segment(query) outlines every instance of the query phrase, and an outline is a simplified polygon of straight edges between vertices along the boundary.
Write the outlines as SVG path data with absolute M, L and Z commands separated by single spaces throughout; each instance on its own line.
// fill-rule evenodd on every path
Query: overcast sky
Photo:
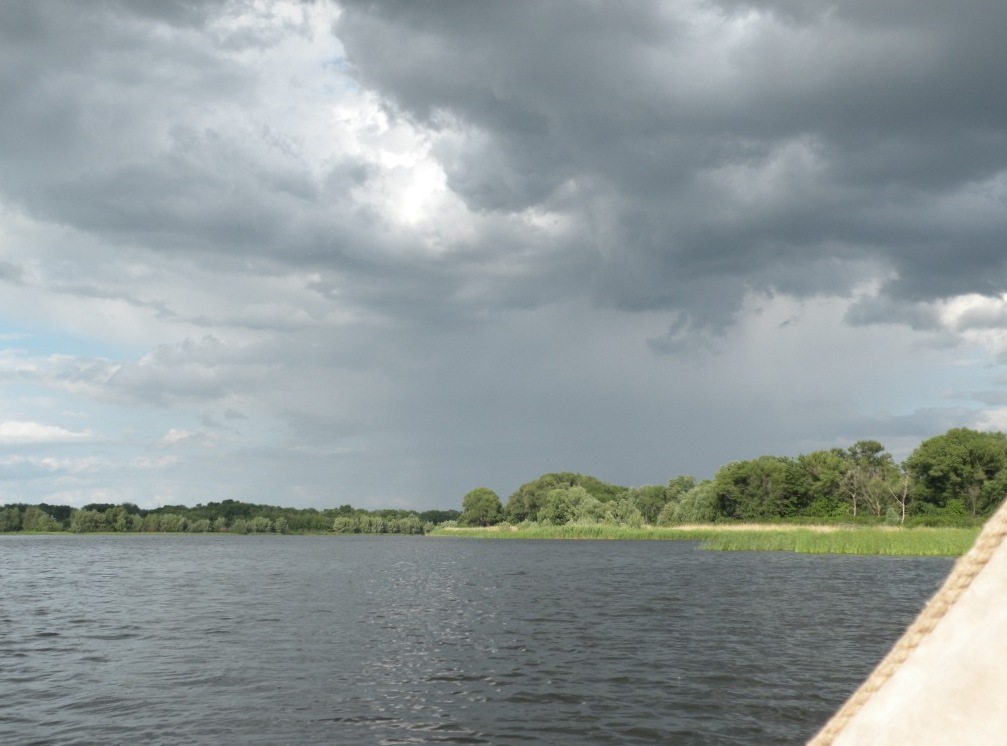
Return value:
M 229 498 L 289 506 L 457 508 L 468 489 L 487 485 L 505 499 L 518 485 L 548 471 L 578 471 L 624 485 L 661 483 L 681 473 L 707 478 L 725 462 L 767 454 L 792 455 L 875 437 L 901 460 L 923 439 L 951 428 L 1007 429 L 1007 56 L 1002 52 L 1007 3 L 920 0 L 600 2 L 313 2 L 138 0 L 0 0 L 0 502 L 189 504 Z

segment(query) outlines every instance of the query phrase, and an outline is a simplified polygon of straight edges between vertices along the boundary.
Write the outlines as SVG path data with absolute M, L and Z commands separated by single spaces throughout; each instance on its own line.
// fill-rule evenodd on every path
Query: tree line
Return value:
M 697 482 L 692 476 L 677 476 L 666 484 L 628 488 L 606 483 L 594 477 L 571 473 L 549 473 L 520 486 L 504 504 L 492 489 L 478 487 L 464 496 L 458 524 L 464 526 L 533 523 L 555 525 L 575 523 L 637 526 L 734 521 L 795 521 L 884 523 L 899 525 L 974 525 L 990 515 L 1007 495 L 1007 435 L 957 428 L 922 442 L 903 463 L 898 463 L 878 440 L 862 440 L 849 447 L 820 450 L 795 457 L 767 456 L 725 464 L 710 479 Z
M 163 532 L 260 534 L 315 533 L 319 532 L 424 534 L 440 524 L 458 519 L 460 512 L 455 510 L 414 511 L 389 509 L 368 511 L 347 505 L 327 510 L 287 508 L 228 500 L 194 506 L 174 505 L 145 510 L 131 503 L 113 504 L 95 503 L 79 508 L 57 505 L 6 504 L 0 510 L 0 532 Z
M 794 457 L 766 456 L 724 464 L 711 479 L 699 481 L 690 476 L 677 476 L 665 484 L 628 487 L 610 484 L 592 476 L 564 472 L 546 474 L 517 488 L 504 505 L 494 491 L 480 486 L 464 496 L 461 510 L 365 510 L 346 505 L 327 510 L 287 508 L 228 500 L 194 506 L 172 505 L 146 510 L 130 503 L 112 504 L 93 503 L 82 508 L 44 504 L 6 504 L 0 508 L 0 532 L 31 532 L 50 531 L 93 532 L 288 533 L 329 532 L 351 534 L 424 534 L 438 526 L 454 523 L 464 526 L 532 523 L 559 525 L 574 523 L 637 526 L 730 521 L 772 521 L 857 522 L 914 525 L 972 525 L 991 515 L 1007 493 L 1007 434 L 958 428 L 922 442 L 903 463 L 898 463 L 879 441 L 862 440 L 849 447 L 820 450 Z

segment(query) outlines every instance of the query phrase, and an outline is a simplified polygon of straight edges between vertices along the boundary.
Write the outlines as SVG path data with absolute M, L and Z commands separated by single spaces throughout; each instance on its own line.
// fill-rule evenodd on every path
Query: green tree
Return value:
M 487 526 L 496 524 L 502 519 L 503 513 L 501 502 L 497 494 L 489 488 L 480 487 L 472 490 L 463 497 L 461 514 L 459 518 L 459 524 L 463 526 Z
M 719 504 L 719 512 L 725 517 L 743 520 L 762 520 L 792 515 L 794 506 L 794 495 L 792 481 L 795 474 L 790 460 L 782 457 L 764 456 L 748 461 L 731 462 L 717 471 L 713 481 Z
M 257 533 L 268 533 L 272 531 L 273 525 L 272 521 L 267 516 L 257 515 L 250 522 L 251 531 Z
M 522 485 L 508 498 L 506 509 L 507 519 L 515 523 L 527 520 L 534 521 L 539 520 L 539 510 L 544 503 L 549 492 L 556 489 L 581 486 L 593 497 L 603 503 L 608 502 L 624 495 L 628 490 L 624 487 L 610 484 L 591 476 L 568 472 L 544 474 L 537 479 Z
M 580 513 L 581 509 L 585 502 L 590 500 L 596 502 L 600 505 L 601 503 L 591 496 L 584 487 L 577 485 L 568 487 L 562 487 L 551 490 L 547 495 L 538 513 L 539 520 L 549 522 L 555 525 L 562 525 L 572 522 Z
M 991 511 L 1003 498 L 1003 494 L 997 494 L 985 487 L 987 483 L 994 482 L 1007 465 L 1007 436 L 998 432 L 980 432 L 964 428 L 957 428 L 922 442 L 906 461 L 906 466 L 916 481 L 919 497 L 924 502 L 937 507 L 946 507 L 953 500 L 960 501 L 972 518 Z
M 21 530 L 21 513 L 18 507 L 14 506 L 9 506 L 0 510 L 0 532 L 13 532 Z
M 640 528 L 644 523 L 644 517 L 632 499 L 624 497 L 605 504 L 606 511 L 605 519 L 607 523 L 614 525 L 627 526 L 633 528 Z
M 890 477 L 895 466 L 892 457 L 880 442 L 873 440 L 860 440 L 848 449 L 845 455 L 845 465 L 841 482 L 841 488 L 849 501 L 852 515 L 856 518 L 860 507 L 867 507 L 873 515 L 879 516 L 883 515 L 884 497 L 887 493 L 883 483 Z
M 592 525 L 602 523 L 606 520 L 607 510 L 609 503 L 603 503 L 588 493 L 584 498 L 577 503 L 574 513 L 569 522 L 572 523 Z
M 104 511 L 105 522 L 109 529 L 118 532 L 126 532 L 132 525 L 129 519 L 129 515 L 124 506 L 114 506 Z
M 103 514 L 109 510 L 116 507 L 114 504 L 108 503 L 91 503 L 83 506 L 82 510 L 91 511 Z
M 690 475 L 680 475 L 669 480 L 667 487 L 668 500 L 677 500 L 696 487 L 697 483 L 694 477 Z
M 100 531 L 103 527 L 102 514 L 93 510 L 80 509 L 73 512 L 70 518 L 70 530 L 78 533 Z
M 22 531 L 35 531 L 44 532 L 59 531 L 63 529 L 62 523 L 39 507 L 35 506 L 27 506 L 22 513 Z
M 394 523 L 394 531 L 399 534 L 416 535 L 424 534 L 423 524 L 417 514 L 413 513 L 397 519 Z
M 340 515 L 333 520 L 332 529 L 333 532 L 346 534 L 358 532 L 358 524 L 354 517 L 350 516 Z
M 157 526 L 156 530 L 163 532 L 180 532 L 185 531 L 188 527 L 188 520 L 184 515 L 174 512 L 162 513 L 157 516 Z
M 712 523 L 721 518 L 718 496 L 714 482 L 710 480 L 705 480 L 696 485 L 677 500 L 669 501 L 658 516 L 657 523 L 662 526 L 696 523 Z
M 912 488 L 912 478 L 904 463 L 896 468 L 889 476 L 885 484 L 891 498 L 899 524 L 905 524 L 907 512 L 913 502 L 914 496 Z
M 456 510 L 429 510 L 418 513 L 418 517 L 421 522 L 426 523 L 439 524 L 448 521 L 457 521 L 460 516 L 460 512 Z
M 631 488 L 625 496 L 632 501 L 646 523 L 651 524 L 656 523 L 657 517 L 670 499 L 669 488 L 664 485 L 646 485 L 639 487 Z
M 68 525 L 71 514 L 77 509 L 64 505 L 49 505 L 45 503 L 39 503 L 38 508 L 45 513 L 61 524 L 61 528 L 65 528 Z
M 837 516 L 847 512 L 842 489 L 844 472 L 847 466 L 847 453 L 841 449 L 836 448 L 828 450 L 820 450 L 798 456 L 796 460 L 797 465 L 806 474 L 807 499 L 801 507 L 801 514 L 823 518 Z
M 988 515 L 994 512 L 1007 495 L 1007 466 L 999 471 L 993 478 L 985 481 L 982 486 L 982 493 L 980 498 L 981 512 L 982 515 Z

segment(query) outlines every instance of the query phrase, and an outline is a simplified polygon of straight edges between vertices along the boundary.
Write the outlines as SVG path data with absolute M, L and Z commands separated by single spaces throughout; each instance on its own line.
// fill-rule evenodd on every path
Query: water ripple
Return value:
M 658 744 L 782 744 L 803 742 L 865 675 L 950 569 L 950 561 L 895 558 L 850 558 L 696 552 L 692 545 L 654 542 L 488 542 L 391 537 L 73 536 L 0 536 L 0 698 L 0 743 L 69 746 L 79 744 Z

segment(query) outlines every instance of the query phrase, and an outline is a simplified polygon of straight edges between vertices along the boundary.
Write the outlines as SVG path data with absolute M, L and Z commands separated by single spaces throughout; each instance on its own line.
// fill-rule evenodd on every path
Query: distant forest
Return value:
M 227 500 L 189 507 L 178 505 L 145 510 L 131 504 L 91 504 L 79 509 L 66 506 L 11 504 L 0 507 L 0 532 L 175 532 L 401 534 L 425 534 L 438 527 L 454 526 L 601 524 L 633 526 L 740 521 L 846 522 L 937 526 L 976 525 L 990 515 L 1007 495 L 1007 435 L 957 428 L 922 442 L 903 463 L 897 463 L 880 442 L 864 439 L 847 448 L 820 450 L 793 457 L 767 456 L 724 464 L 709 481 L 679 475 L 666 484 L 624 488 L 587 475 L 551 472 L 520 486 L 504 504 L 493 490 L 480 486 L 462 497 L 462 510 L 365 510 L 346 505 L 327 510 L 286 508 Z
M 176 505 L 144 510 L 133 504 L 90 504 L 79 509 L 66 506 L 9 504 L 0 509 L 0 532 L 40 532 L 67 531 L 79 533 L 92 532 L 188 532 L 192 533 L 225 532 L 241 534 L 260 533 L 371 533 L 424 534 L 440 524 L 458 519 L 458 510 L 431 510 L 422 512 L 390 509 L 369 511 L 345 505 L 327 510 L 288 508 L 225 500 L 192 507 Z

